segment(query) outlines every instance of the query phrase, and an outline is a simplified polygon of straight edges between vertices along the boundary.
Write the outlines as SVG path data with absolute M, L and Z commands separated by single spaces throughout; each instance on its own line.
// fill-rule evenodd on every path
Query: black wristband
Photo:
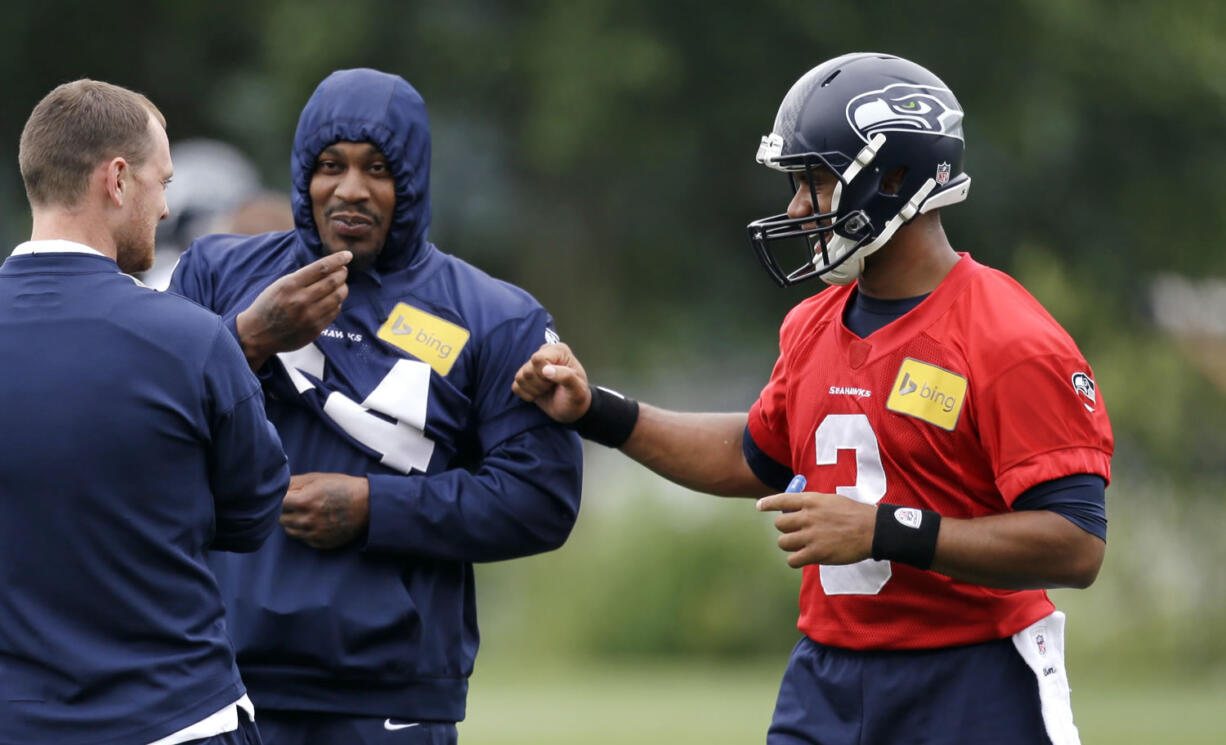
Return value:
M 935 554 L 941 517 L 937 512 L 881 502 L 877 506 L 876 522 L 872 545 L 872 558 L 900 562 L 926 570 L 930 568 Z
M 585 414 L 570 425 L 580 436 L 609 447 L 618 448 L 627 441 L 636 424 L 639 413 L 639 405 L 636 400 L 628 398 L 617 392 L 601 386 L 589 386 L 591 401 L 589 408 Z

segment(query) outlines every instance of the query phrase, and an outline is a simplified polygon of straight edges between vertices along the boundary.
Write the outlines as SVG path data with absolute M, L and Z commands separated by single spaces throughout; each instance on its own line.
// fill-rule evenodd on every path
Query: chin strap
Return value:
M 835 269 L 820 275 L 823 280 L 832 285 L 846 285 L 858 278 L 862 272 L 865 258 L 886 244 L 900 227 L 919 213 L 928 196 L 936 187 L 936 181 L 930 177 L 913 196 L 885 226 L 874 241 L 855 250 L 855 241 L 836 234 L 828 243 L 827 250 L 835 261 L 850 251 L 856 250 L 856 254 L 846 260 Z M 814 254 L 813 265 L 819 268 L 819 254 Z

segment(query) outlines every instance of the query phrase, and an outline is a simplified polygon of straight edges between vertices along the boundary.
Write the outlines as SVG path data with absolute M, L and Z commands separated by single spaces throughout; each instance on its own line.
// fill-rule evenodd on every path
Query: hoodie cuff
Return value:
M 406 504 L 413 501 L 417 493 L 417 486 L 422 480 L 406 476 L 382 474 L 367 474 L 369 489 L 369 516 L 365 540 L 361 547 L 363 551 L 400 553 L 405 551 L 406 535 L 404 529 L 405 521 L 397 514 L 403 511 Z
M 272 355 L 265 362 L 255 373 L 262 384 L 268 382 L 274 374 L 275 366 L 271 364 L 277 355 Z M 223 323 L 227 329 L 239 344 L 240 349 L 242 349 L 242 341 L 237 328 L 237 318 L 238 312 L 231 315 L 229 314 L 223 317 Z

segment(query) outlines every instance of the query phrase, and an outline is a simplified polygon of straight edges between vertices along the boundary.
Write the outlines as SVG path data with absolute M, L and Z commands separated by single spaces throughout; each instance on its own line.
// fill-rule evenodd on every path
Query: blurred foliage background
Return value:
M 8 6 L 0 37 L 0 61 L 8 103 L 0 113 L 0 254 L 28 236 L 29 220 L 16 162 L 18 136 L 31 107 L 55 84 L 84 76 L 146 92 L 167 115 L 172 143 L 205 137 L 236 145 L 269 190 L 288 188 L 290 143 L 299 110 L 318 81 L 335 68 L 369 66 L 402 74 L 426 97 L 434 130 L 432 239 L 443 248 L 529 290 L 545 303 L 596 379 L 676 409 L 745 410 L 774 363 L 777 324 L 788 308 L 819 286 L 777 290 L 758 266 L 744 236 L 746 222 L 785 208 L 786 181 L 752 161 L 782 97 L 796 77 L 823 59 L 852 50 L 899 53 L 935 70 L 965 107 L 971 199 L 944 214 L 954 246 L 1015 275 L 1066 325 L 1092 363 L 1115 427 L 1118 446 L 1109 498 L 1110 546 L 1101 579 L 1090 591 L 1055 593 L 1070 615 L 1071 670 L 1116 691 L 1122 679 L 1161 690 L 1168 682 L 1226 696 L 1226 506 L 1226 253 L 1217 246 L 1226 219 L 1226 52 L 1226 5 L 1216 0 L 1020 0 L 1002 3 L 760 0 L 756 3 L 639 0 L 397 1 L 389 0 L 114 0 L 105 4 L 46 0 Z M 479 660 L 473 695 L 482 702 L 482 676 L 513 689 L 558 660 L 597 668 L 614 660 L 735 666 L 766 657 L 774 680 L 792 643 L 798 575 L 785 567 L 770 526 L 748 503 L 714 500 L 673 487 L 597 446 L 589 451 L 583 514 L 569 545 L 554 554 L 480 569 L 482 618 L 491 649 Z M 1133 730 L 1127 712 L 1093 698 L 1100 733 Z M 473 726 L 491 742 L 509 742 L 504 723 L 483 731 L 478 707 Z M 773 691 L 767 690 L 751 730 L 764 731 Z M 579 674 L 562 688 L 577 696 L 598 675 Z M 1226 733 L 1220 715 L 1184 727 Z M 1125 742 L 1095 732 L 1082 721 L 1086 742 Z M 581 725 L 566 737 L 594 741 Z M 523 726 L 540 733 L 545 715 Z

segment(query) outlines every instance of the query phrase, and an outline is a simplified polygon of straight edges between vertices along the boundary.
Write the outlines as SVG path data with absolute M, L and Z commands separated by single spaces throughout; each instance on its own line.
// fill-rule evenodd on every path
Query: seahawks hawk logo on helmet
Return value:
M 963 115 L 951 93 L 944 89 L 898 84 L 856 96 L 847 104 L 847 119 L 866 142 L 877 132 L 891 132 L 929 133 L 963 139 L 961 123 Z

